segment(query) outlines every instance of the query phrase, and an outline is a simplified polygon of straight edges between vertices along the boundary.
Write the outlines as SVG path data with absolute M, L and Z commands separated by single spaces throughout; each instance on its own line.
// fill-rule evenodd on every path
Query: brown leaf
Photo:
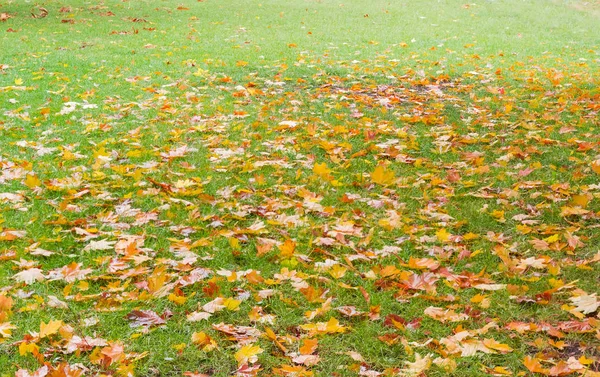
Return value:
M 132 327 L 146 326 L 147 327 L 162 325 L 166 323 L 166 321 L 153 311 L 149 310 L 133 310 L 125 317 L 129 320 L 133 322 L 129 325 Z

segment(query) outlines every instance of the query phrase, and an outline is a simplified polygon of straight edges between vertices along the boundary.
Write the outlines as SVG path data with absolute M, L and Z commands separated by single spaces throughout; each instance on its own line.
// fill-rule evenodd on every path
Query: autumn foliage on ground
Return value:
M 308 55 L 258 71 L 255 62 L 239 59 L 232 65 L 182 61 L 182 74 L 170 75 L 168 66 L 146 68 L 140 74 L 98 63 L 89 77 L 65 76 L 58 67 L 24 69 L 0 60 L 0 210 L 0 350 L 0 375 L 26 377 L 135 376 L 398 376 L 493 375 L 600 376 L 600 300 L 598 296 L 600 200 L 600 78 L 598 66 L 583 60 L 550 64 L 542 59 L 506 64 L 503 52 L 486 58 L 470 52 L 464 54 L 469 69 L 447 75 L 437 61 L 411 56 L 409 41 L 394 46 L 409 57 L 405 64 L 390 56 L 363 60 L 334 60 Z M 124 94 L 100 94 L 102 86 L 118 87 Z M 129 20 L 141 34 L 151 23 Z M 106 18 L 116 8 L 92 8 Z M 62 8 L 58 19 L 79 21 Z M 6 13 L 7 23 L 19 16 Z

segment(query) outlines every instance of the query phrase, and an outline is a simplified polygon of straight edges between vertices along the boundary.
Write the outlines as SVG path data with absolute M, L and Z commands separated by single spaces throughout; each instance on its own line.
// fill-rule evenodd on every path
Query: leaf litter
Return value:
M 457 372 L 461 364 L 476 363 L 481 371 L 494 375 L 599 375 L 598 223 L 600 212 L 599 76 L 578 67 L 511 66 L 511 73 L 484 67 L 456 76 L 437 74 L 427 66 L 398 72 L 393 62 L 335 62 L 348 70 L 348 75 L 325 75 L 326 63 L 305 57 L 314 74 L 295 80 L 283 78 L 280 67 L 234 79 L 212 66 L 159 84 L 154 77 L 112 75 L 136 94 L 135 101 L 87 92 L 80 102 L 58 97 L 41 108 L 6 107 L 0 129 L 6 140 L 0 157 L 1 261 L 6 278 L 0 292 L 0 339 L 7 350 L 21 356 L 15 376 L 131 376 L 153 360 L 153 347 L 131 343 L 163 332 L 185 341 L 171 344 L 174 361 L 200 351 L 202 361 L 219 354 L 228 375 L 311 376 L 320 373 L 320 366 L 337 363 L 354 376 L 411 376 Z M 19 81 L 0 88 L 1 94 L 42 90 Z M 386 364 L 372 355 L 372 347 L 385 347 L 394 361 Z M 214 373 L 198 362 L 195 370 L 182 370 L 180 376 L 202 376 Z M 36 121 L 44 124 L 25 133 L 20 126 Z M 249 63 L 239 61 L 236 68 L 246 70 Z M 85 138 L 73 138 L 72 128 Z M 503 363 L 512 357 L 520 363 Z

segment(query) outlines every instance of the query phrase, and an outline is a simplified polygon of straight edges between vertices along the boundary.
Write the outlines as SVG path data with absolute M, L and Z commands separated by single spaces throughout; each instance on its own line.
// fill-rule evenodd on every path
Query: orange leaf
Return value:
M 594 160 L 596 161 L 592 162 L 592 166 L 591 164 L 592 169 L 595 173 L 600 175 L 600 159 L 598 160 Z
M 523 362 L 526 368 L 533 373 L 537 373 L 548 374 L 548 370 L 542 367 L 542 366 L 538 359 L 530 357 L 531 356 L 526 356 Z
M 294 253 L 296 244 L 295 243 L 295 242 L 290 239 L 287 239 L 283 244 L 279 246 L 279 248 L 282 257 L 291 257 Z
M 206 352 L 208 352 L 216 348 L 217 347 L 217 343 L 209 336 L 206 333 L 202 332 L 194 332 L 192 335 L 192 343 L 199 345 L 202 350 Z
M 299 350 L 302 355 L 309 355 L 315 352 L 317 348 L 318 344 L 318 340 L 316 339 L 308 339 L 308 338 L 303 340 L 303 344 L 300 348 Z

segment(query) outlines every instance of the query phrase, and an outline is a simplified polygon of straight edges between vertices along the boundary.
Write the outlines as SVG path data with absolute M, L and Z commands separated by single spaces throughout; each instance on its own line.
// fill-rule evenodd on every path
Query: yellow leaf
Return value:
M 339 321 L 332 317 L 327 323 L 323 322 L 305 324 L 299 326 L 304 330 L 308 331 L 312 334 L 340 333 L 346 332 L 347 327 L 339 325 Z
M 550 244 L 551 243 L 557 242 L 559 239 L 559 235 L 557 234 L 555 234 L 551 236 L 544 239 L 544 241 L 545 241 Z
M 242 347 L 236 352 L 234 356 L 237 361 L 239 365 L 250 363 L 254 363 L 258 360 L 257 355 L 262 353 L 263 349 L 256 345 L 249 344 L 251 345 L 246 345 Z
M 139 182 L 142 178 L 143 177 L 143 173 L 142 169 L 136 169 L 131 175 L 132 178 L 137 182 Z
M 186 302 L 187 298 L 188 297 L 177 295 L 172 293 L 168 295 L 168 300 L 178 305 L 182 305 Z
M 513 350 L 509 345 L 500 343 L 494 339 L 490 338 L 488 338 L 483 340 L 483 344 L 489 349 L 497 351 L 503 353 L 507 353 L 512 351 Z
M 593 197 L 589 193 L 588 195 L 582 194 L 584 195 L 572 195 L 571 200 L 571 204 L 577 206 L 584 208 L 586 208 L 589 202 Z
M 178 351 L 182 351 L 186 348 L 187 344 L 185 343 L 180 343 L 172 346 L 172 348 Z
M 478 235 L 470 232 L 468 233 L 463 235 L 463 239 L 466 241 L 477 239 L 480 236 Z
M 383 166 L 379 164 L 371 174 L 371 179 L 373 183 L 379 184 L 385 186 L 394 183 L 395 175 L 393 171 L 387 169 Z
M 24 184 L 30 188 L 32 189 L 41 185 L 41 180 L 34 174 L 28 174 L 25 179 Z
M 330 169 L 328 168 L 326 163 L 316 163 L 313 168 L 313 173 L 314 173 L 318 176 L 323 179 L 327 179 L 327 180 L 331 178 L 330 173 Z
M 39 347 L 34 343 L 30 343 L 22 342 L 19 346 L 19 353 L 22 357 L 23 356 L 27 355 L 28 353 L 37 354 L 39 351 Z
M 503 367 L 499 366 L 498 366 L 493 369 L 495 373 L 502 375 L 513 375 L 513 373 L 509 370 Z
M 327 332 L 332 333 L 340 332 L 341 333 L 346 331 L 345 327 L 340 325 L 338 320 L 337 319 L 332 317 L 327 323 L 326 330 Z
M 85 281 L 80 281 L 77 286 L 78 289 L 82 291 L 87 291 L 89 288 L 89 283 Z
M 488 308 L 490 305 L 490 300 L 487 295 L 478 294 L 474 296 L 473 296 L 470 301 L 473 303 L 477 304 L 481 307 L 484 308 Z
M 18 78 L 14 80 L 15 85 L 21 85 L 23 84 L 23 80 L 20 78 Z
M 501 222 L 505 222 L 505 218 L 504 217 L 505 211 L 495 210 L 491 212 L 491 216 L 495 218 L 497 221 Z
M 440 242 L 447 242 L 451 234 L 448 232 L 447 232 L 445 228 L 443 228 L 436 231 L 436 236 Z
M 160 266 L 154 270 L 152 274 L 148 278 L 148 289 L 151 294 L 157 294 L 165 285 L 166 281 L 168 277 L 166 271 L 166 266 Z
M 223 304 L 228 310 L 235 311 L 239 310 L 239 308 L 238 308 L 242 301 L 231 298 L 226 298 L 223 303 Z
M 60 320 L 52 320 L 47 324 L 41 321 L 40 327 L 40 331 L 39 335 L 40 339 L 42 339 L 49 336 L 57 333 L 59 329 L 63 326 L 63 322 Z
M 595 363 L 596 360 L 591 358 L 588 358 L 584 355 L 582 355 L 578 360 L 581 364 L 586 365 L 590 365 L 594 363 Z
M 579 216 L 580 215 L 584 215 L 590 212 L 580 207 L 574 207 L 564 206 L 562 207 L 561 208 L 561 216 L 565 217 L 573 215 Z
M 216 348 L 217 347 L 217 343 L 209 336 L 206 333 L 202 332 L 196 332 L 192 334 L 192 343 L 200 346 L 200 347 L 203 351 L 208 352 Z
M 136 150 L 131 150 L 126 153 L 126 156 L 130 158 L 134 158 L 141 157 L 142 153 L 142 151 L 138 149 Z
M 337 279 L 341 279 L 344 276 L 348 269 L 338 264 L 335 265 L 330 268 L 329 273 L 333 278 Z
M 67 149 L 63 149 L 61 158 L 66 161 L 71 161 L 76 159 L 76 155 Z

